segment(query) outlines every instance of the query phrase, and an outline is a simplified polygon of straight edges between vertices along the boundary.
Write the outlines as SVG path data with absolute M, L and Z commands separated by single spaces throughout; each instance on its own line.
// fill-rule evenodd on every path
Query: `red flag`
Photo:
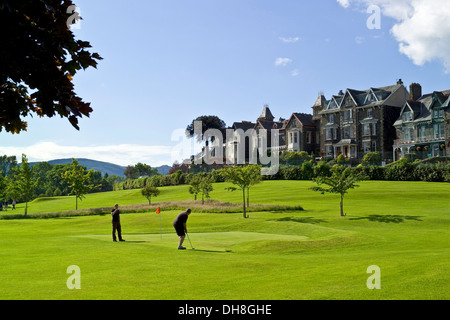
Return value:
M 160 214 L 160 208 L 158 207 L 156 211 L 156 214 Z

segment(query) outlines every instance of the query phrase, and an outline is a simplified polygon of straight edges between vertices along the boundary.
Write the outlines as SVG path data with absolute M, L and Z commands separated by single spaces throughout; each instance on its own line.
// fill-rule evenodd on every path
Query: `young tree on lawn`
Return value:
M 332 175 L 329 177 L 317 177 L 314 181 L 319 185 L 310 189 L 323 193 L 331 193 L 340 194 L 340 213 L 342 217 L 347 216 L 344 213 L 344 206 L 343 208 L 344 198 L 345 194 L 351 189 L 358 187 L 357 183 L 362 179 L 353 173 L 350 168 L 347 168 L 343 166 L 335 166 L 332 170 Z M 329 187 L 321 187 L 324 185 Z
M 71 0 L 58 1 L 52 0 L 22 0 L 20 1 L 0 1 L 0 30 L 4 30 L 1 37 L 0 60 L 0 133 L 4 128 L 7 132 L 18 133 L 27 129 L 26 117 L 35 114 L 40 117 L 53 117 L 57 115 L 67 119 L 78 130 L 78 119 L 84 116 L 90 117 L 92 110 L 89 103 L 84 102 L 77 95 L 74 90 L 73 78 L 79 70 L 97 66 L 97 61 L 103 59 L 96 53 L 91 53 L 87 50 L 92 47 L 88 42 L 76 39 L 67 22 L 73 15 L 67 11 L 75 7 Z
M 93 169 L 87 171 L 86 168 L 81 166 L 76 159 L 72 159 L 72 163 L 69 167 L 69 169 L 62 174 L 63 179 L 67 182 L 71 191 L 69 195 L 75 195 L 76 201 L 76 210 L 78 210 L 78 199 L 82 200 L 85 196 L 87 194 L 92 191 L 101 187 L 101 185 L 90 185 L 86 183 L 90 180 L 92 174 L 95 173 Z
M 204 204 L 204 198 L 205 198 L 209 199 L 210 197 L 209 193 L 213 191 L 214 190 L 210 179 L 206 177 L 204 177 L 203 179 L 202 177 L 199 187 L 200 191 L 202 194 L 202 204 Z
M 16 168 L 16 176 L 17 188 L 20 193 L 20 197 L 26 202 L 25 215 L 27 215 L 28 202 L 32 199 L 34 190 L 39 183 L 39 179 L 33 180 L 33 173 L 32 169 L 29 164 L 28 159 L 24 153 L 22 156 L 22 162 L 19 169 Z
M 6 200 L 12 200 L 16 201 L 19 200 L 20 196 L 20 192 L 17 180 L 17 176 L 15 177 L 13 177 L 9 176 L 5 178 L 5 192 Z M 17 169 L 12 170 L 17 172 L 15 173 L 19 173 Z
M 255 185 L 260 183 L 262 180 L 261 171 L 261 167 L 258 165 L 250 165 L 246 167 L 245 166 L 244 171 L 245 173 L 249 182 L 249 184 L 247 187 L 247 209 L 250 206 L 249 201 L 250 188 Z
M 201 192 L 200 187 L 201 181 L 201 177 L 197 175 L 198 176 L 195 176 L 191 179 L 189 189 L 189 193 L 194 195 L 195 202 L 197 199 L 197 195 Z
M 152 196 L 156 197 L 160 194 L 160 190 L 156 187 L 155 186 L 147 185 L 141 191 L 142 195 L 147 198 L 148 202 L 149 200 L 149 206 L 151 203 L 151 198 Z
M 227 181 L 228 181 L 238 186 L 241 191 L 242 189 L 243 195 L 243 214 L 244 218 L 248 218 L 246 212 L 246 189 L 248 193 L 250 188 L 259 181 L 260 181 L 260 177 L 257 177 L 256 172 L 260 172 L 260 166 L 256 165 L 249 165 L 251 166 L 243 167 L 239 166 L 235 167 L 229 167 L 224 169 L 223 173 Z

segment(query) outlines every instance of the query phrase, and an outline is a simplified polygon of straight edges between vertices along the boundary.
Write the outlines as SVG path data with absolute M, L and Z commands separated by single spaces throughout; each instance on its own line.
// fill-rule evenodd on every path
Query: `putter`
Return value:
M 191 247 L 193 251 L 194 250 L 196 249 L 193 247 L 188 233 L 186 233 L 188 239 Z

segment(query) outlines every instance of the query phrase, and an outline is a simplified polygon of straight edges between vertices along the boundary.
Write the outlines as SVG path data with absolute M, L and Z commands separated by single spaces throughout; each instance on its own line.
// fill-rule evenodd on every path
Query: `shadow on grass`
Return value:
M 208 253 L 222 253 L 220 254 L 228 253 L 232 253 L 232 251 L 231 250 L 219 251 L 215 250 L 211 250 L 195 249 L 190 249 L 189 251 L 203 252 Z
M 361 217 L 349 218 L 349 220 L 367 220 L 372 222 L 387 223 L 402 223 L 406 220 L 418 221 L 422 221 L 424 220 L 420 220 L 421 216 L 413 216 L 393 215 L 370 215 L 365 217 Z
M 269 220 L 268 221 L 288 222 L 292 222 L 308 224 L 312 224 L 327 223 L 327 221 L 322 219 L 317 219 L 313 217 L 286 217 L 277 219 Z

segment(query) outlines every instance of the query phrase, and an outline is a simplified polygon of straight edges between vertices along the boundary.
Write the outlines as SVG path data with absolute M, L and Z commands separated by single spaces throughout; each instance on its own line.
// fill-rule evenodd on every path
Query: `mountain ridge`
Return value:
M 123 166 L 108 162 L 100 161 L 91 159 L 81 158 L 77 158 L 80 165 L 86 167 L 88 170 L 93 169 L 102 173 L 103 176 L 106 172 L 109 175 L 115 175 L 123 177 L 125 176 L 124 173 L 126 166 Z M 72 162 L 72 158 L 68 159 L 57 159 L 46 161 L 30 162 L 30 166 L 34 165 L 41 162 L 47 162 L 52 165 L 63 164 L 67 164 Z M 155 167 L 161 175 L 167 175 L 171 167 L 167 165 L 162 165 L 164 166 Z

